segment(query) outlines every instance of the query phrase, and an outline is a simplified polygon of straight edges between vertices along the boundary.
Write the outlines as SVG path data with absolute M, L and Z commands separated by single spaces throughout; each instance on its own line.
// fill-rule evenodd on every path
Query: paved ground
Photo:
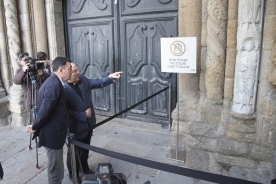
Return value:
M 183 166 L 183 163 L 167 159 L 166 156 L 170 148 L 170 138 L 175 132 L 163 130 L 159 124 L 154 124 L 117 118 L 95 129 L 94 134 L 91 141 L 91 145 L 110 150 L 139 157 L 164 163 L 168 163 L 174 165 Z M 41 168 L 40 170 L 36 170 L 36 158 L 35 149 L 31 150 L 28 149 L 29 143 L 29 136 L 26 131 L 26 127 L 20 127 L 7 126 L 3 127 L 0 127 L 0 161 L 2 164 L 4 171 L 4 178 L 0 183 L 3 184 L 22 184 L 26 183 L 31 184 L 47 184 L 47 159 L 44 148 L 39 148 L 39 164 Z M 153 184 L 176 184 L 180 183 L 191 184 L 195 183 L 193 179 L 154 169 L 138 165 L 113 158 L 90 151 L 89 164 L 91 170 L 95 171 L 95 168 L 98 163 L 111 163 L 115 173 L 123 173 L 127 178 L 127 184 L 142 184 L 148 181 Z M 70 184 L 71 182 L 68 177 L 68 172 L 65 164 L 65 176 L 62 184 Z M 97 122 L 98 122 L 106 118 L 105 117 L 97 116 Z M 65 162 L 67 147 L 64 146 L 64 164 Z

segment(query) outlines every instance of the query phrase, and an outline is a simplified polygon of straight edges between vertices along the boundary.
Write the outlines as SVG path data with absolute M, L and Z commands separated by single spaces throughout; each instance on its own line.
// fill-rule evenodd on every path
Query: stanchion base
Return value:
M 186 158 L 186 152 L 172 149 L 170 149 L 166 157 L 166 159 L 168 159 L 181 162 L 185 162 Z
M 162 129 L 167 131 L 171 131 L 171 129 L 170 124 L 162 124 L 161 127 Z

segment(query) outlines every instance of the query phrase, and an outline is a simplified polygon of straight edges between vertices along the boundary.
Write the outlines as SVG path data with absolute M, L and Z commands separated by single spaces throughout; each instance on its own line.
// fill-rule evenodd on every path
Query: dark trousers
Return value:
M 89 152 L 90 151 L 76 146 L 75 145 L 76 151 L 78 151 L 79 156 L 81 164 L 81 166 L 83 170 L 83 172 L 87 172 L 89 170 L 88 161 L 87 163 Z M 72 176 L 71 156 L 70 144 L 69 142 L 68 146 L 67 159 L 67 167 L 70 175 Z M 91 138 L 93 131 L 94 130 L 90 131 L 89 130 L 87 137 L 86 137 L 83 139 L 76 139 L 77 141 L 90 145 Z M 79 171 L 81 171 L 80 168 L 79 161 L 76 152 L 76 167 L 77 177 L 79 177 Z

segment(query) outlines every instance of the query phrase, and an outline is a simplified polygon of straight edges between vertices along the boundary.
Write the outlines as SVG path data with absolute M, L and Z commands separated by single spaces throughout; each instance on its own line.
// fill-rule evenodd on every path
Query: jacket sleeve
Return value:
M 59 89 L 59 87 L 57 83 L 53 83 L 55 84 L 49 85 L 43 89 L 43 96 L 40 98 L 43 98 L 41 103 L 40 105 L 40 109 L 38 109 L 37 117 L 32 127 L 33 130 L 37 130 L 41 128 L 47 121 L 50 118 L 51 112 L 54 108 L 55 107 L 62 92 Z
M 100 78 L 102 79 L 90 79 L 89 81 L 90 87 L 91 89 L 95 89 L 102 88 L 115 82 L 116 81 L 111 79 L 107 76 L 105 77 Z
M 24 83 L 25 81 L 25 79 L 27 75 L 27 73 L 24 73 L 22 69 L 18 69 L 16 72 L 16 73 L 13 79 L 14 84 L 15 84 L 19 85 Z
M 86 112 L 82 112 L 74 111 L 70 109 L 69 110 L 69 119 L 75 121 L 82 122 L 80 121 L 86 122 L 87 118 L 86 116 Z

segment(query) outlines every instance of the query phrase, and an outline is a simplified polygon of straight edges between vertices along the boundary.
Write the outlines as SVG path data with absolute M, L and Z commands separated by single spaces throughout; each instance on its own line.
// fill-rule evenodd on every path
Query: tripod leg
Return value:
M 30 139 L 29 146 L 29 150 L 32 150 L 32 145 L 31 147 L 32 141 L 32 136 L 30 133 Z M 28 110 L 26 111 L 30 111 L 30 112 L 28 112 L 26 113 L 30 115 L 30 123 L 29 123 L 31 126 L 32 119 L 31 115 L 31 111 L 32 110 Z
M 35 138 L 36 148 L 36 162 L 37 160 L 36 169 L 39 170 L 40 168 L 38 162 L 38 151 L 37 138 Z

